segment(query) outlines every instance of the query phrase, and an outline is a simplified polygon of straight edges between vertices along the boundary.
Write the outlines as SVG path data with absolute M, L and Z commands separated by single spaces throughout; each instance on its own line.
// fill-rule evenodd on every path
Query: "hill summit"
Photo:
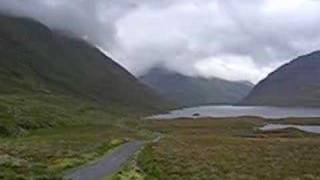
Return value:
M 242 103 L 248 105 L 260 105 L 283 106 L 320 106 L 320 50 L 315 52 L 301 56 L 284 65 L 272 73 L 265 79 L 261 81 L 243 101 Z
M 143 108 L 156 109 L 160 107 L 161 101 L 149 88 L 139 82 L 136 78 L 123 68 L 96 48 L 83 40 L 72 38 L 53 31 L 40 23 L 30 19 L 11 17 L 0 15 L 0 93 L 4 94 L 23 93 L 27 92 L 32 93 L 56 93 L 84 97 L 96 101 L 105 105 L 117 104 L 125 106 L 131 106 L 135 108 Z

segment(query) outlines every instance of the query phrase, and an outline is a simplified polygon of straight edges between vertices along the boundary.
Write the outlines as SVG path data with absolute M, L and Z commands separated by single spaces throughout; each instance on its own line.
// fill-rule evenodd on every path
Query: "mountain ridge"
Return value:
M 41 23 L 29 18 L 13 17 L 5 15 L 0 15 L 0 66 L 0 84 L 1 88 L 0 93 L 4 94 L 23 93 L 29 92 L 30 93 L 49 93 L 51 92 L 86 97 L 92 100 L 97 101 L 105 105 L 109 105 L 112 103 L 120 104 L 133 107 L 157 109 L 161 107 L 162 102 L 159 97 L 152 90 L 141 83 L 130 73 L 110 58 L 105 55 L 97 48 L 82 39 L 78 39 L 57 33 Z
M 270 74 L 253 88 L 252 92 L 240 103 L 247 105 L 261 105 L 284 106 L 296 106 L 319 107 L 320 105 L 320 51 L 315 51 L 308 54 L 300 56 L 285 64 Z
M 197 77 L 187 76 L 174 71 L 172 71 L 162 67 L 157 67 L 159 68 L 154 68 L 145 74 L 139 77 L 140 80 L 147 85 L 155 90 L 159 94 L 163 97 L 176 103 L 181 106 L 189 106 L 221 104 L 234 104 L 241 100 L 242 97 L 246 96 L 249 91 L 251 86 L 246 83 L 238 82 L 233 82 L 213 77 L 211 78 Z

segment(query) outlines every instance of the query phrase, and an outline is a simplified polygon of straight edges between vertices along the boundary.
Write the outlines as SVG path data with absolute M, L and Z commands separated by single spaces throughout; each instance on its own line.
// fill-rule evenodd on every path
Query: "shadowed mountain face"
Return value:
M 212 104 L 234 104 L 239 102 L 243 98 L 247 95 L 253 86 L 251 83 L 245 82 L 233 82 L 220 79 L 216 78 L 211 78 L 209 79 L 197 77 L 191 77 L 187 76 L 174 72 L 161 68 L 156 68 L 151 70 L 146 74 L 140 77 L 140 80 L 152 88 L 166 99 L 173 101 L 183 106 L 190 106 Z
M 320 51 L 303 56 L 301 56 L 287 64 L 279 68 L 279 69 L 272 73 L 265 79 L 258 84 L 247 97 L 243 100 L 242 104 L 253 105 L 264 105 L 287 106 L 320 106 Z
M 40 93 L 47 94 L 61 94 L 74 96 L 93 100 L 107 106 L 114 104 L 141 109 L 158 109 L 162 108 L 163 102 L 150 89 L 138 81 L 137 79 L 111 59 L 107 57 L 96 48 L 84 41 L 64 36 L 52 31 L 42 24 L 29 19 L 11 17 L 0 15 L 0 94 Z

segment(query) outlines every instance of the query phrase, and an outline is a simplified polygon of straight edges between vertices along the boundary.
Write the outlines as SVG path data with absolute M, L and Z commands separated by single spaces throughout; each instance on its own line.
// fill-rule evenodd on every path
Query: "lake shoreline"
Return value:
M 320 145 L 320 134 L 308 133 L 295 129 L 291 128 L 267 132 L 258 129 L 271 122 L 288 124 L 296 122 L 300 124 L 320 124 L 320 118 L 292 118 L 274 120 L 259 118 L 250 118 L 242 117 L 240 118 L 182 118 L 171 120 L 153 120 L 147 121 L 144 128 L 164 133 L 167 136 L 159 142 L 152 144 L 146 146 L 139 156 L 137 161 L 143 172 L 148 172 L 143 176 L 156 178 L 160 176 L 166 179 L 190 179 L 190 177 L 201 179 L 239 179 L 236 177 L 245 177 L 242 179 L 288 179 L 288 177 L 296 179 L 304 179 L 306 174 L 313 177 L 319 177 L 320 157 L 318 153 Z
M 147 117 L 147 119 L 165 119 L 190 118 L 200 118 L 209 117 L 217 118 L 248 117 L 259 117 L 267 119 L 272 119 L 295 118 L 316 118 L 320 117 L 320 108 L 310 108 L 282 107 L 260 106 L 238 106 L 221 105 L 217 106 L 202 106 L 187 108 L 179 109 L 171 111 L 165 114 L 160 114 Z

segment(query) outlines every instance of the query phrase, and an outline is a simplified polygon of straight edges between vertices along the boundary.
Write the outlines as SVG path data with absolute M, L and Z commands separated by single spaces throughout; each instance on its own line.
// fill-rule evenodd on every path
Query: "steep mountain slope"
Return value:
M 243 100 L 242 104 L 253 105 L 264 105 L 287 106 L 320 106 L 320 50 L 307 55 L 301 56 L 295 59 L 289 63 L 284 65 L 271 74 L 257 85 L 247 97 Z
M 163 110 L 168 107 L 166 103 L 148 87 L 141 83 L 131 74 L 87 42 L 62 35 L 49 29 L 40 23 L 29 19 L 10 17 L 0 14 L 0 136 L 20 135 L 32 129 L 54 127 L 64 125 L 73 125 L 110 123 L 114 120 L 130 115 L 138 115 Z
M 52 31 L 40 23 L 28 19 L 8 17 L 1 15 L 0 20 L 0 92 L 9 94 L 25 92 L 48 93 L 53 92 L 79 96 L 98 101 L 104 105 L 117 104 L 141 108 L 159 108 L 160 100 L 149 88 L 139 83 L 137 79 L 124 69 L 97 49 L 84 41 L 66 37 Z
M 216 78 L 211 78 L 209 79 L 197 77 L 190 77 L 161 68 L 154 68 L 144 75 L 140 77 L 140 80 L 152 88 L 156 91 L 161 95 L 167 99 L 178 103 L 184 106 L 190 106 L 210 104 L 232 104 L 236 103 L 240 100 L 247 95 L 253 85 L 249 84 L 246 82 L 233 82 L 220 79 Z

